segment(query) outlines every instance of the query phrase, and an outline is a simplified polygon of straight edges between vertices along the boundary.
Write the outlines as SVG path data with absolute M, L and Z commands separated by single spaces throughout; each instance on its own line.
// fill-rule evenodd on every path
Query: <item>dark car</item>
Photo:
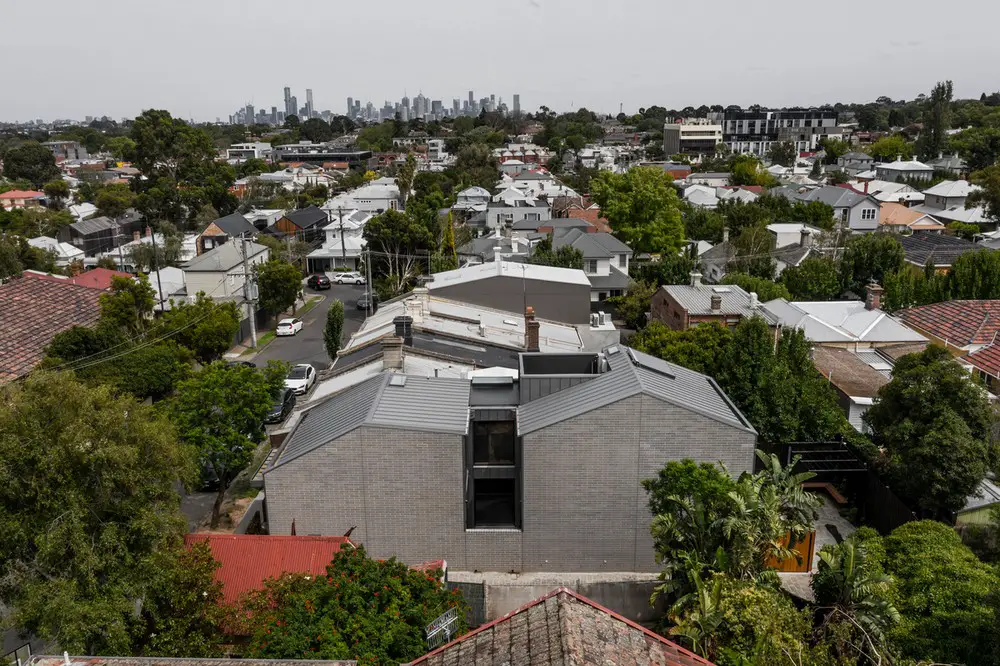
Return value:
M 284 388 L 281 392 L 279 399 L 275 403 L 265 419 L 265 423 L 272 424 L 282 422 L 288 415 L 294 407 L 296 403 L 296 395 L 292 389 Z
M 229 367 L 243 367 L 256 368 L 256 363 L 249 361 L 232 360 L 234 361 L 227 361 L 226 364 Z
M 307 280 L 307 286 L 314 290 L 323 290 L 331 288 L 331 281 L 326 275 L 318 274 L 312 274 Z
M 378 309 L 378 300 L 375 294 L 364 293 L 357 301 L 357 309 L 365 311 L 370 307 L 373 313 Z

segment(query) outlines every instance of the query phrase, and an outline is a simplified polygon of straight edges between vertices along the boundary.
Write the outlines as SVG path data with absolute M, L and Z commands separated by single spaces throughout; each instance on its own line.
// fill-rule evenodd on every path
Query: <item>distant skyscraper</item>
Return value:
M 311 89 L 306 89 L 306 103 L 305 107 L 306 111 L 306 118 L 312 118 L 314 114 L 313 94 Z
M 273 125 L 278 123 L 278 112 L 276 106 L 271 106 L 271 117 L 270 121 Z
M 286 111 L 286 118 L 291 115 L 295 115 L 298 116 L 299 114 L 296 95 L 295 97 L 294 95 L 289 98 L 288 107 Z
M 431 103 L 431 112 L 435 117 L 436 119 L 440 119 L 443 115 L 443 104 L 441 100 L 433 100 Z
M 519 94 L 513 94 L 513 114 L 520 114 L 520 98 Z
M 454 98 L 452 105 L 452 117 L 458 117 L 461 112 L 461 104 L 459 98 Z
M 284 89 L 284 98 L 285 114 L 286 116 L 294 114 L 293 99 L 291 95 L 290 88 L 286 86 Z
M 409 109 L 410 107 L 410 98 L 405 95 L 404 95 L 401 101 L 402 107 L 405 108 Z
M 471 89 L 468 93 L 468 97 L 469 107 L 471 108 L 473 107 L 475 102 L 474 93 Z
M 244 124 L 249 125 L 253 124 L 255 120 L 254 106 L 248 103 L 245 108 Z
M 347 117 L 352 118 L 354 117 L 354 102 L 352 97 L 348 97 L 347 100 L 347 114 L 346 112 Z

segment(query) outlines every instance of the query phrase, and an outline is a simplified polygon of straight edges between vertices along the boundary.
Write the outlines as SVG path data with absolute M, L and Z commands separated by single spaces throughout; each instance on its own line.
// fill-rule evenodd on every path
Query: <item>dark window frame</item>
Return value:
M 512 418 L 513 410 L 482 410 L 488 413 L 478 417 L 474 412 L 470 420 L 469 433 L 466 437 L 464 450 L 465 478 L 465 497 L 466 529 L 506 529 L 521 530 L 523 523 L 523 499 L 521 466 L 522 454 L 522 439 L 516 435 L 516 421 Z M 478 423 L 508 422 L 513 426 L 513 460 L 511 464 L 489 463 L 475 463 L 475 437 Z M 512 502 L 513 506 L 513 522 L 485 522 L 482 516 L 477 520 L 476 512 L 477 498 L 477 480 L 484 488 L 491 485 L 490 481 L 509 481 L 513 482 Z M 489 495 L 485 493 L 478 497 L 483 500 Z

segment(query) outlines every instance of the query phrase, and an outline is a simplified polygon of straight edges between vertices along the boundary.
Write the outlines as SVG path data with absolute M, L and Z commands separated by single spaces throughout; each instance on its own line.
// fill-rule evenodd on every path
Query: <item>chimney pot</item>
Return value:
M 702 274 L 697 271 L 692 271 L 690 274 L 690 285 L 693 287 L 697 287 L 701 286 L 701 282 Z
M 393 323 L 395 328 L 395 336 L 402 339 L 404 344 L 412 347 L 412 328 L 413 318 L 409 316 L 404 315 L 402 316 L 398 316 L 393 319 Z
M 880 309 L 880 301 L 883 290 L 876 282 L 873 281 L 866 286 L 866 296 L 865 307 L 868 311 Z
M 723 230 L 723 242 L 728 242 L 729 238 L 729 231 L 728 227 L 724 227 Z
M 721 311 L 722 297 L 718 294 L 713 294 L 711 297 L 711 309 L 713 312 L 717 312 Z

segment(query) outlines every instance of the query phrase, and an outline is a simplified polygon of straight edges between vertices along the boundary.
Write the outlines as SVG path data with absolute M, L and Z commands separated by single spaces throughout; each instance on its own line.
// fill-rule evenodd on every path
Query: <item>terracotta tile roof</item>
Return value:
M 99 301 L 100 291 L 62 281 L 43 279 L 26 273 L 20 278 L 15 278 L 0 286 L 0 328 L 4 332 L 0 336 L 0 383 L 26 375 L 44 356 L 44 349 L 56 334 L 75 325 L 87 326 L 97 321 L 99 314 Z
M 880 211 L 879 226 L 900 226 L 910 228 L 914 230 L 942 230 L 946 227 L 931 216 L 898 203 L 890 202 L 885 202 L 880 205 Z
M 709 662 L 660 636 L 567 588 L 561 587 L 496 620 L 484 625 L 410 663 L 431 666 L 474 664 L 478 666 L 496 666 L 512 664 L 537 664 L 543 666 L 572 666 L 588 664 L 629 664 L 635 666 L 712 666 Z
M 963 347 L 969 345 L 992 345 L 1000 332 L 1000 300 L 956 300 L 915 307 L 900 311 L 897 316 L 910 327 L 930 335 L 955 347 Z
M 207 542 L 214 558 L 221 564 L 214 577 L 223 584 L 223 597 L 226 604 L 234 603 L 245 593 L 263 588 L 264 580 L 277 577 L 286 572 L 319 575 L 323 574 L 336 553 L 346 544 L 351 543 L 346 536 L 297 536 L 210 534 L 197 533 L 185 535 L 185 545 L 191 545 L 198 542 Z
M 994 377 L 1000 378 L 1000 345 L 994 344 L 981 349 L 962 358 L 963 361 L 968 363 L 974 367 Z
M 69 656 L 67 661 L 65 656 L 41 655 L 33 655 L 24 666 L 63 666 L 67 663 L 71 666 L 350 666 L 357 663 L 353 660 L 336 660 L 260 659 L 230 658 L 175 658 L 153 657 L 115 657 Z
M 118 277 L 132 279 L 133 276 L 124 272 L 98 267 L 75 276 L 70 279 L 71 283 L 82 286 L 103 290 L 110 289 L 113 277 Z
M 0 194 L 0 200 L 30 199 L 35 198 L 41 198 L 45 196 L 43 192 L 34 191 L 11 190 L 4 193 Z

